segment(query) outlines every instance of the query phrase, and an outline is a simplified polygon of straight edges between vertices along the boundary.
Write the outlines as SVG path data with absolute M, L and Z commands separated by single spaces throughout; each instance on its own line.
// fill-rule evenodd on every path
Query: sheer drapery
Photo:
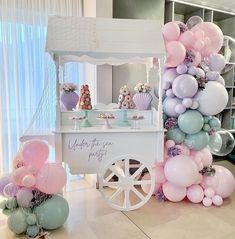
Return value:
M 50 56 L 44 52 L 46 36 L 47 15 L 74 16 L 82 16 L 82 1 L 76 0 L 0 0 L 0 168 L 1 172 L 8 172 L 11 167 L 11 162 L 14 155 L 19 147 L 19 137 L 25 130 L 29 124 L 33 115 L 36 110 L 48 77 L 46 73 L 52 69 L 46 69 L 52 65 Z M 72 78 L 75 83 L 83 81 L 85 76 L 82 71 L 86 72 L 83 66 L 76 64 L 71 64 L 66 68 L 68 82 Z

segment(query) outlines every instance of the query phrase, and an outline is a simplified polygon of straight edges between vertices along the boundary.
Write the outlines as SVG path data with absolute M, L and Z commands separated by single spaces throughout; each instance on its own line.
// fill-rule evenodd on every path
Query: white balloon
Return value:
M 226 106 L 228 102 L 228 94 L 224 86 L 221 84 L 217 82 L 213 81 L 209 81 L 205 86 L 205 89 L 199 91 L 195 97 L 196 98 L 199 104 L 198 112 L 199 111 L 204 115 L 208 116 L 215 115 L 221 112 Z

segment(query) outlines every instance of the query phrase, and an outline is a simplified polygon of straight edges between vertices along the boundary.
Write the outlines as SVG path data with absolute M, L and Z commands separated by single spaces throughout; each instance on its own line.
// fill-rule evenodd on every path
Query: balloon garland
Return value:
M 13 161 L 14 170 L 11 174 L 0 178 L 0 195 L 7 199 L 0 203 L 0 207 L 3 211 L 4 214 L 8 216 L 8 226 L 11 231 L 17 234 L 26 234 L 27 238 L 41 238 L 43 235 L 46 239 L 49 234 L 43 230 L 53 230 L 62 226 L 67 219 L 69 212 L 69 207 L 67 201 L 61 196 L 57 194 L 62 190 L 66 182 L 66 171 L 60 164 L 47 162 L 49 151 L 48 145 L 44 141 L 36 140 L 30 140 L 25 143 L 19 153 L 18 152 Z
M 163 74 L 163 91 L 164 99 L 163 103 L 164 119 L 164 125 L 167 130 L 165 146 L 165 156 L 164 163 L 156 166 L 155 170 L 157 175 L 156 182 L 158 186 L 155 193 L 156 198 L 160 200 L 169 200 L 175 202 L 181 201 L 185 198 L 194 203 L 202 203 L 207 207 L 213 204 L 219 206 L 223 204 L 223 199 L 230 196 L 233 192 L 235 187 L 235 182 L 234 177 L 230 171 L 224 167 L 220 166 L 212 166 L 212 156 L 211 152 L 217 155 L 224 156 L 231 152 L 234 146 L 234 140 L 232 135 L 227 131 L 221 129 L 221 122 L 215 115 L 219 114 L 226 106 L 228 102 L 228 94 L 225 87 L 225 82 L 220 73 L 225 66 L 225 60 L 224 56 L 218 53 L 222 46 L 223 42 L 223 36 L 222 32 L 218 26 L 209 22 L 203 22 L 200 17 L 193 17 L 188 20 L 187 24 L 180 22 L 170 22 L 165 24 L 163 28 L 163 35 L 168 56 L 165 63 L 165 70 Z M 157 177 L 161 174 L 161 180 Z

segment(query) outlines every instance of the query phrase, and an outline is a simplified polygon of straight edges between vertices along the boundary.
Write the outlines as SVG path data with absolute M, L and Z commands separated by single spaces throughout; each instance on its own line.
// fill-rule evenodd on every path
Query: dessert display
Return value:
M 119 92 L 120 94 L 118 98 L 118 108 L 121 109 L 132 109 L 136 106 L 135 105 L 133 101 L 131 96 L 131 92 L 129 88 L 125 85 L 122 87 L 121 87 Z
M 101 127 L 104 129 L 111 129 L 112 127 L 109 121 L 110 120 L 116 119 L 115 118 L 113 114 L 106 114 L 102 113 L 96 118 L 99 120 L 104 120 L 104 125 Z
M 78 104 L 77 108 L 85 110 L 90 110 L 92 109 L 91 100 L 90 92 L 89 87 L 88 85 L 82 85 L 80 91 L 80 95 L 79 106 Z

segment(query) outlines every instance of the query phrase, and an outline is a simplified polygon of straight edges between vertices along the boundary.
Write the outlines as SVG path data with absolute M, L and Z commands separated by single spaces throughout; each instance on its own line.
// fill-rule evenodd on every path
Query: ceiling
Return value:
M 203 0 L 205 1 L 197 0 L 186 0 L 182 1 L 177 1 L 180 2 L 189 2 L 189 3 L 201 5 L 206 6 L 210 8 L 213 8 L 222 10 L 226 11 L 233 12 L 235 13 L 235 1 L 233 0 Z

